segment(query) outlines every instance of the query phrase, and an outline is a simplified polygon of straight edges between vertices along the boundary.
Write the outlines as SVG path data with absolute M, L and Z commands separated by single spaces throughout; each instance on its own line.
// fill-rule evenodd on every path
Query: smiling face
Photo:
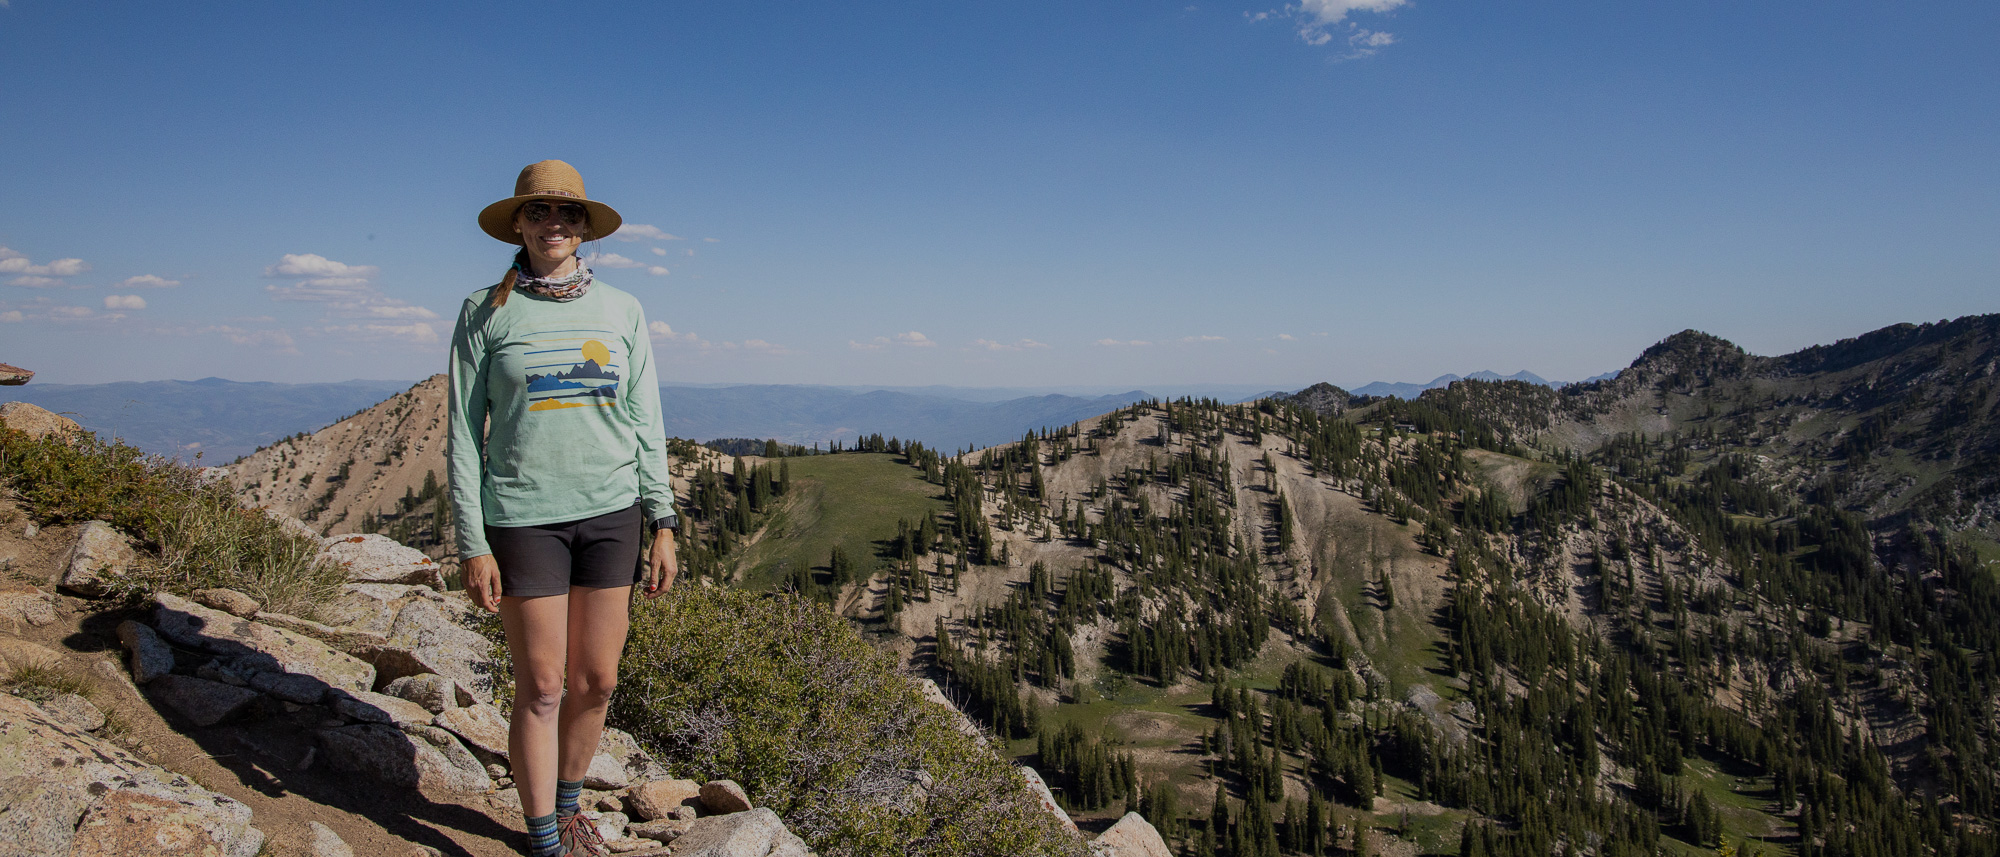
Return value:
M 565 275 L 574 269 L 574 255 L 589 227 L 587 218 L 574 224 L 553 212 L 538 222 L 529 219 L 525 211 L 532 202 L 515 211 L 514 230 L 521 235 L 535 275 L 543 277 Z

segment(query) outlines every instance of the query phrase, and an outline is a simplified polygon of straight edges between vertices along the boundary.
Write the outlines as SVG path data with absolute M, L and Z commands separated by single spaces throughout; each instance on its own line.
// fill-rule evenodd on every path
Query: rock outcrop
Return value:
M 1094 857 L 1174 857 L 1172 850 L 1152 825 L 1143 817 L 1135 812 L 1129 812 L 1091 843 L 1091 851 Z
M 1035 768 L 1023 766 L 1019 769 L 1030 789 L 1041 803 L 1044 809 L 1052 814 L 1065 828 L 1073 831 L 1077 830 L 1075 823 L 1056 801 L 1051 790 Z
M 435 674 L 451 679 L 481 702 L 492 702 L 495 684 L 491 656 L 492 644 L 484 637 L 467 627 L 471 608 L 464 598 L 457 598 L 453 604 L 441 599 L 415 599 L 401 608 L 390 627 L 385 642 L 373 649 L 373 664 L 386 680 L 416 675 Z
M 425 554 L 379 534 L 340 534 L 321 539 L 322 549 L 318 557 L 343 567 L 349 581 L 360 583 L 376 583 L 426 585 L 438 590 L 445 588 L 440 566 Z
M 17 386 L 26 384 L 31 380 L 35 373 L 30 370 L 4 363 L 0 363 L 0 386 Z
M 53 433 L 68 434 L 82 432 L 80 425 L 73 420 L 25 402 L 0 403 L 0 423 L 35 438 L 41 438 Z
M 133 756 L 114 745 L 57 720 L 35 702 L 0 693 L 0 774 L 0 857 L 41 857 L 45 855 L 215 855 L 219 857 L 254 857 L 264 844 L 265 835 L 253 825 L 250 807 Z
M 229 669 L 239 674 L 273 673 L 316 678 L 327 690 L 366 691 L 373 689 L 377 670 L 367 663 L 308 636 L 238 617 L 163 592 L 155 596 L 154 626 L 161 636 L 177 645 L 215 656 Z
M 109 523 L 102 521 L 89 521 L 83 525 L 64 562 L 60 584 L 63 588 L 88 596 L 100 596 L 108 593 L 117 579 L 123 576 L 138 557 L 130 539 Z

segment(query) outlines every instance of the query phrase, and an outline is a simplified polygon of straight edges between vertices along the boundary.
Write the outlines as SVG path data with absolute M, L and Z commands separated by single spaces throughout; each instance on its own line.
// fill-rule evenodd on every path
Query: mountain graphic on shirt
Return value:
M 543 411 L 574 407 L 612 407 L 615 403 L 620 376 L 610 364 L 611 352 L 601 341 L 587 340 L 579 349 L 567 353 L 583 357 L 581 361 L 553 373 L 531 373 L 525 376 L 527 391 L 532 402 L 530 411 Z

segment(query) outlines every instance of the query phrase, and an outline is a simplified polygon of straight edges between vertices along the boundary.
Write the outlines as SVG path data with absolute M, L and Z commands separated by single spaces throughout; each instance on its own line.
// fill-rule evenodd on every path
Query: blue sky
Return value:
M 1906 322 L 2000 311 L 2000 4 L 1984 2 L 1643 3 L 1320 0 L 1292 6 L 1244 3 L 115 3 L 0 0 L 0 186 L 0 360 L 36 369 L 48 384 L 187 378 L 293 381 L 420 377 L 439 370 L 462 297 L 498 279 L 509 254 L 473 221 L 535 159 L 568 159 L 641 241 L 600 241 L 598 274 L 646 304 L 663 381 L 977 385 L 1350 384 L 1489 369 L 1572 380 L 1625 365 L 1650 343 L 1692 326 L 1768 355 Z

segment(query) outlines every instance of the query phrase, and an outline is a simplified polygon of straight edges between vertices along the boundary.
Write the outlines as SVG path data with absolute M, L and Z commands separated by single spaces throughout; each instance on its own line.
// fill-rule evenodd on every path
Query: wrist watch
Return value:
M 652 528 L 656 531 L 663 529 L 667 529 L 672 530 L 677 529 L 678 521 L 678 515 L 673 513 L 668 514 L 654 519 Z

